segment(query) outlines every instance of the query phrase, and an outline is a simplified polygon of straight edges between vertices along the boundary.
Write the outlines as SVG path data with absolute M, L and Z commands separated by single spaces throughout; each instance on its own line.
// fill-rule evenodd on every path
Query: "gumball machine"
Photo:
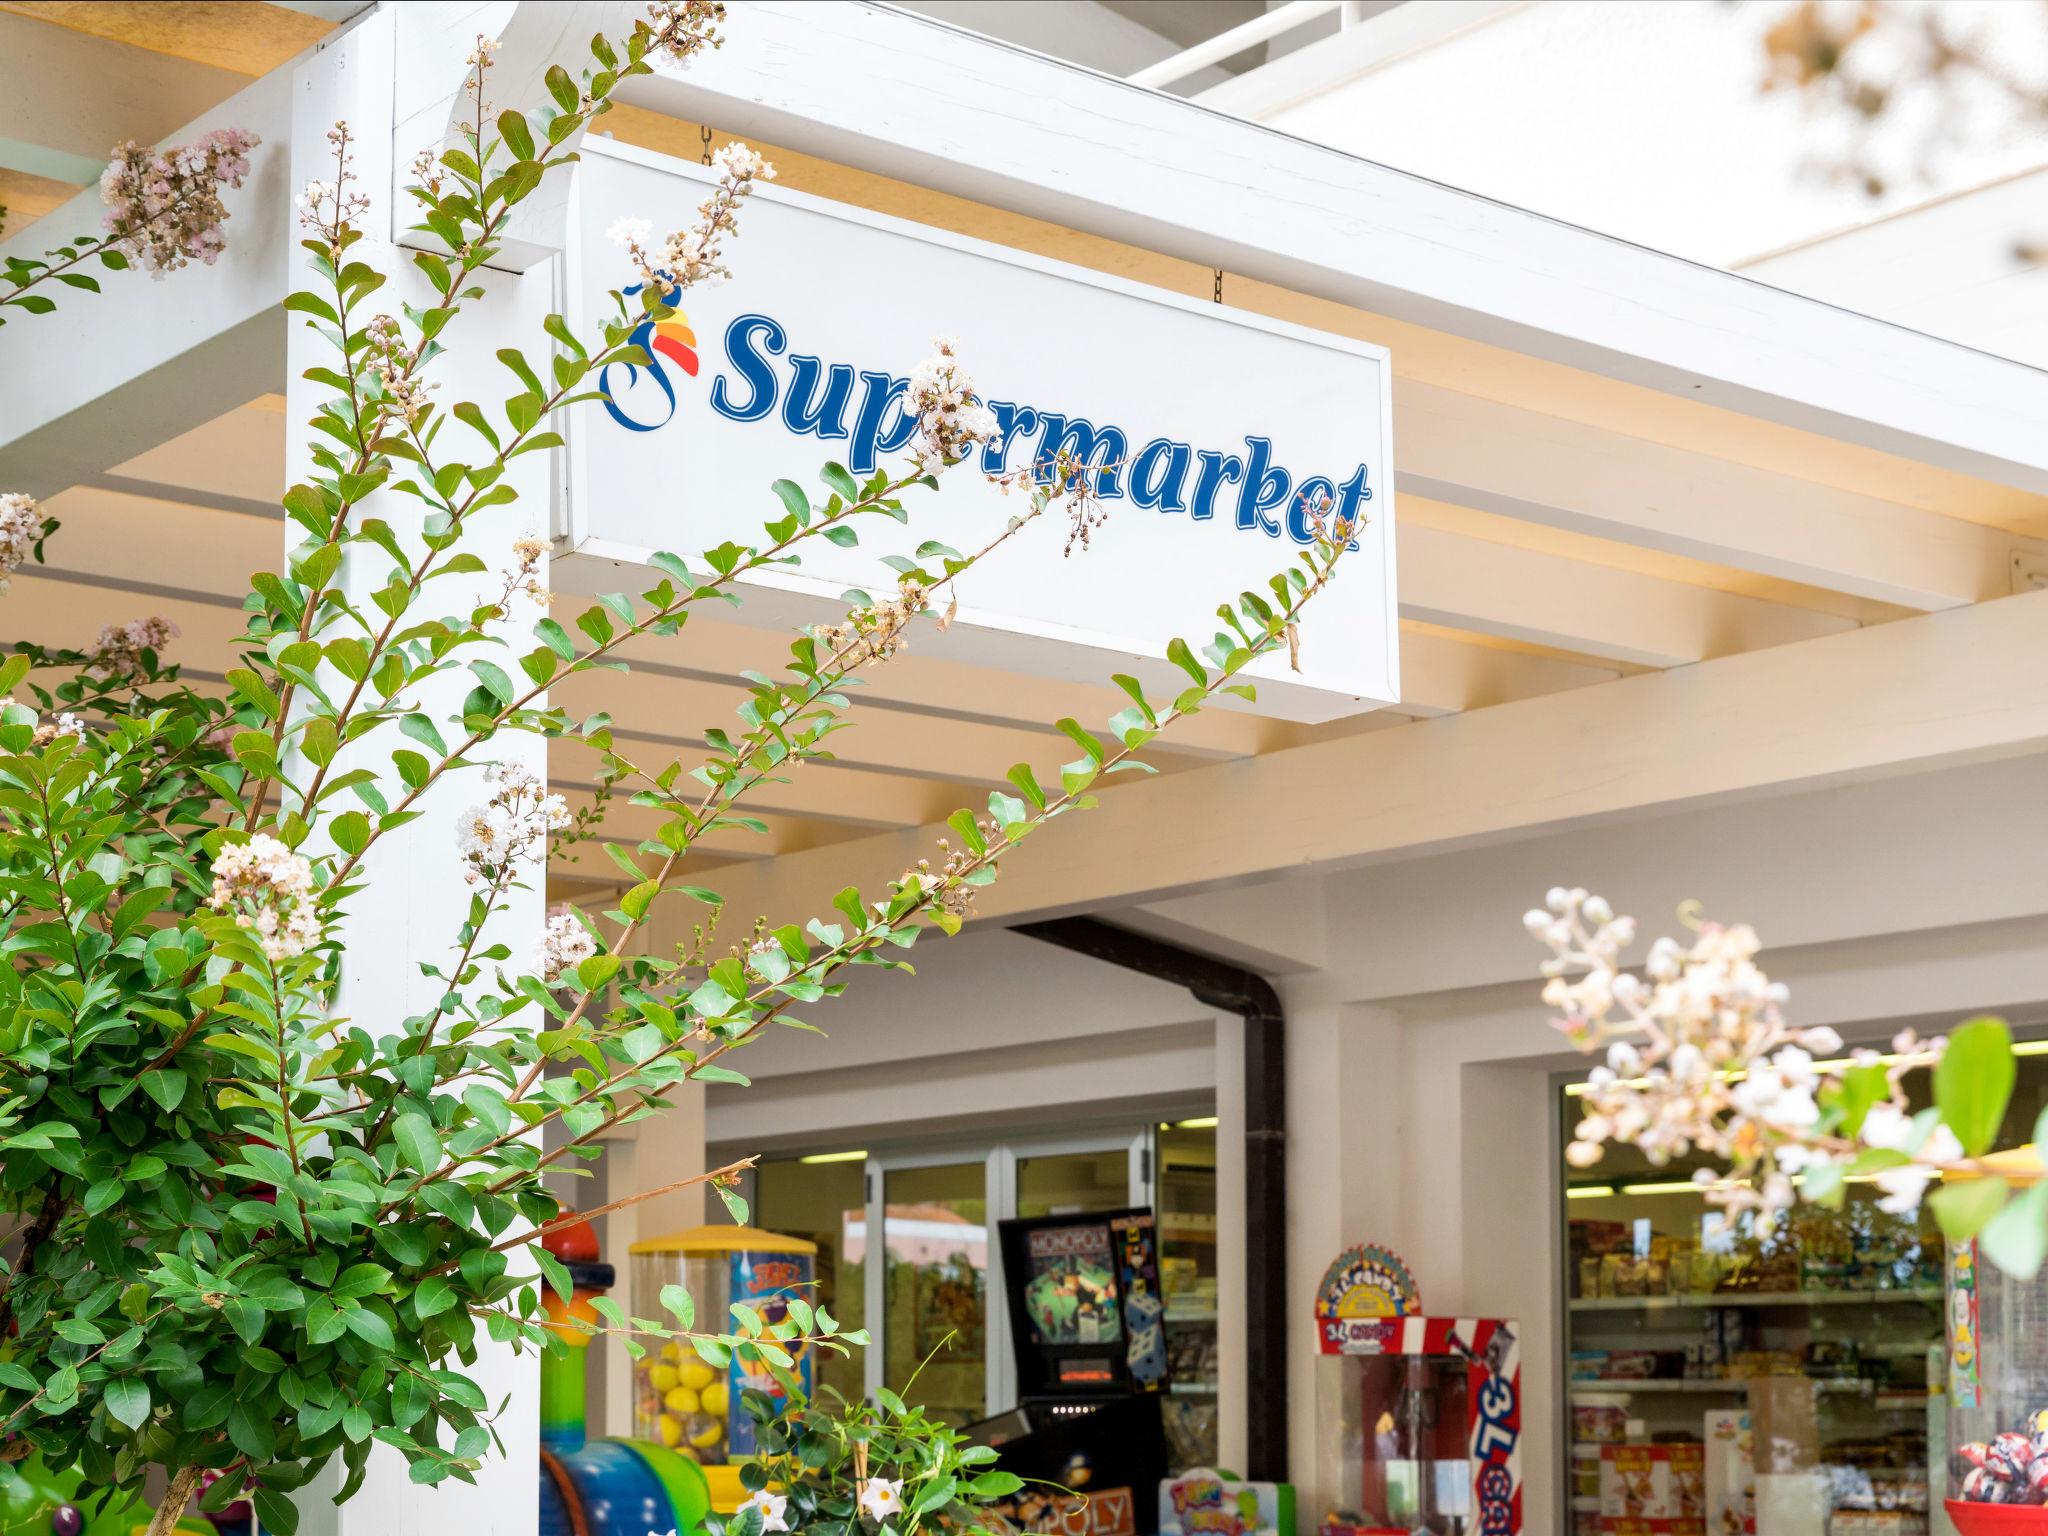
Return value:
M 2030 1280 L 2015 1278 L 1982 1261 L 1974 1241 L 1950 1245 L 1947 1270 L 1948 1434 L 1952 1450 L 1946 1509 L 1960 1536 L 2048 1536 L 2048 1270 Z
M 700 1329 L 714 1331 L 733 1326 L 730 1308 L 735 1302 L 752 1308 L 767 1325 L 783 1321 L 790 1296 L 813 1300 L 815 1243 L 747 1227 L 707 1225 L 668 1237 L 637 1242 L 631 1247 L 633 1312 L 641 1316 L 662 1315 L 661 1290 L 679 1284 L 690 1294 Z M 672 1343 L 635 1365 L 635 1434 L 678 1450 L 711 1468 L 746 1460 L 754 1451 L 754 1421 L 739 1407 L 742 1394 L 750 1389 L 780 1399 L 785 1391 L 771 1373 L 750 1368 L 736 1357 L 724 1368 L 714 1368 L 685 1346 Z M 803 1349 L 795 1349 L 794 1373 L 808 1394 L 812 1364 Z M 721 1481 L 713 1476 L 714 1495 Z

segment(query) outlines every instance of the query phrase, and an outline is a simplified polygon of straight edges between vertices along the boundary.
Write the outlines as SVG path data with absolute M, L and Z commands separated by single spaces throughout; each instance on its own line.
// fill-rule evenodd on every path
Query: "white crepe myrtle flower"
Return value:
M 485 769 L 485 781 L 496 786 L 490 799 L 464 812 L 457 826 L 457 847 L 464 864 L 464 877 L 470 885 L 496 883 L 510 876 L 519 864 L 541 865 L 545 861 L 550 833 L 567 828 L 573 819 L 561 795 L 548 793 L 539 779 L 518 763 L 495 763 Z
M 44 536 L 45 520 L 38 501 L 24 493 L 0 493 L 0 594 L 8 589 L 9 579 L 33 554 L 35 544 Z
M 605 238 L 611 243 L 630 250 L 637 245 L 643 247 L 652 239 L 653 228 L 651 221 L 643 217 L 622 216 L 615 219 L 608 225 Z
M 717 285 L 731 274 L 723 259 L 723 239 L 737 231 L 737 211 L 758 183 L 775 179 L 774 165 L 743 143 L 734 140 L 713 153 L 712 166 L 720 177 L 710 196 L 698 207 L 696 223 L 655 240 L 652 225 L 646 218 L 620 217 L 607 228 L 608 238 L 624 247 L 648 289 L 673 298 L 678 289 Z
M 554 908 L 548 913 L 543 932 L 541 968 L 543 982 L 550 985 L 597 952 L 596 943 L 571 907 L 565 904 Z
M 860 1486 L 858 1500 L 861 1511 L 879 1522 L 887 1520 L 901 1511 L 901 1481 L 876 1476 L 867 1478 Z
M 1719 1164 L 1697 1175 L 1704 1196 L 1727 1214 L 1750 1210 L 1766 1230 L 1798 1197 L 1792 1178 L 1844 1168 L 1863 1146 L 1912 1152 L 1913 1164 L 1877 1176 L 1892 1210 L 1914 1210 L 1928 1181 L 1961 1152 L 1945 1129 L 1916 1149 L 1899 1075 L 1934 1058 L 1942 1046 L 1907 1039 L 1889 1072 L 1890 1100 L 1871 1107 L 1856 1139 L 1831 1126 L 1826 1091 L 1844 1044 L 1835 1029 L 1795 1027 L 1785 1016 L 1790 993 L 1756 964 L 1761 941 L 1749 926 L 1693 919 L 1693 939 L 1658 938 L 1638 974 L 1622 969 L 1622 954 L 1635 940 L 1635 923 L 1583 889 L 1558 886 L 1521 919 L 1526 930 L 1552 952 L 1542 966 L 1544 1001 L 1557 1011 L 1552 1024 L 1583 1050 L 1604 1052 L 1606 1062 L 1588 1073 L 1579 1121 L 1565 1155 L 1573 1168 L 1596 1166 L 1609 1142 L 1635 1146 L 1655 1165 L 1701 1155 Z
M 307 951 L 321 937 L 311 862 L 271 835 L 259 833 L 244 843 L 223 847 L 213 863 L 213 882 L 208 904 L 215 912 L 233 913 L 238 926 L 255 934 L 265 955 L 274 962 L 290 959 Z
M 910 372 L 907 395 L 909 409 L 915 413 L 920 440 L 917 456 L 946 465 L 963 458 L 978 444 L 994 440 L 998 434 L 998 420 L 975 394 L 972 379 L 958 359 L 958 339 L 940 335 L 933 340 L 934 352 Z
M 761 1529 L 765 1536 L 769 1533 L 787 1532 L 789 1528 L 785 1516 L 788 1500 L 786 1496 L 777 1495 L 764 1489 L 750 1494 L 737 1508 L 735 1515 L 745 1514 L 750 1509 L 759 1512 L 761 1519 Z

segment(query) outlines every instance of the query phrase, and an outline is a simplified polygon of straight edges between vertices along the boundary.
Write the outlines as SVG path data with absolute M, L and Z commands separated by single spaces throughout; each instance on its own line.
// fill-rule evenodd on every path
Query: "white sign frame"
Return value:
M 1378 447 L 1368 517 L 1356 543 L 1373 541 L 1381 582 L 1364 590 L 1369 571 L 1341 571 L 1323 603 L 1368 601 L 1377 605 L 1384 628 L 1384 666 L 1363 677 L 1318 665 L 1315 608 L 1304 619 L 1303 670 L 1293 671 L 1284 655 L 1264 658 L 1245 673 L 1258 686 L 1256 703 L 1220 696 L 1215 706 L 1306 723 L 1319 723 L 1380 709 L 1400 699 L 1391 358 L 1383 346 L 1232 308 L 773 184 L 761 184 L 751 198 L 1103 291 L 1195 317 L 1336 351 L 1371 364 L 1378 374 Z M 1185 674 L 1164 657 L 1170 633 L 1141 637 L 977 609 L 970 590 L 934 655 L 982 666 L 1108 686 L 1111 672 L 1128 671 L 1168 698 L 1186 684 Z M 559 591 L 589 594 L 637 587 L 661 578 L 647 562 L 655 547 L 627 543 L 596 532 L 586 491 L 592 433 L 615 429 L 592 409 L 567 418 L 560 499 L 556 505 L 551 583 Z M 844 580 L 808 574 L 801 567 L 756 573 L 740 583 L 745 603 L 718 616 L 785 631 L 842 617 Z M 562 308 L 580 334 L 611 312 L 609 294 L 623 276 L 614 262 L 600 276 L 587 270 L 578 209 L 572 206 Z M 674 176 L 691 188 L 675 205 L 693 209 L 717 179 L 711 168 L 595 136 L 581 146 L 585 162 L 613 160 Z M 1236 595 L 1222 590 L 1200 594 L 1176 627 L 1199 652 L 1217 625 L 1212 606 Z M 1265 580 L 1301 547 L 1282 537 L 1264 560 L 1247 560 L 1237 587 L 1270 596 Z M 740 541 L 753 543 L 776 508 L 764 484 L 758 508 Z M 681 537 L 665 546 L 696 566 L 701 548 L 726 534 L 695 540 Z M 808 474 L 791 476 L 817 495 L 816 468 L 834 454 L 822 442 Z M 746 211 L 729 253 L 736 266 L 746 260 Z M 887 570 L 877 557 L 871 591 L 885 593 Z M 918 522 L 913 504 L 912 530 L 926 536 L 934 530 Z M 1265 544 L 1246 539 L 1246 553 L 1267 552 Z M 589 195 L 580 167 L 575 198 Z M 1058 539 L 1061 530 L 1047 527 L 1040 536 Z M 964 349 L 973 365 L 971 336 Z

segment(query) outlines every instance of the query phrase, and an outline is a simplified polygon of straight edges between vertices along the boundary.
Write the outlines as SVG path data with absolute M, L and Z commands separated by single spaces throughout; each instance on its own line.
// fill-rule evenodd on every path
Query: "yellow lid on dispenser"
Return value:
M 670 1235 L 643 1240 L 630 1245 L 629 1252 L 634 1255 L 667 1254 L 687 1255 L 745 1251 L 816 1255 L 818 1245 L 806 1239 L 778 1234 L 750 1227 L 727 1225 L 705 1225 Z

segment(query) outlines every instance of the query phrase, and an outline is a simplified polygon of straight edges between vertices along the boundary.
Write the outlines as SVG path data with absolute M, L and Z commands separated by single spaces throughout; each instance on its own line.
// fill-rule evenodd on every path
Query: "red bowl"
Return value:
M 2048 1506 L 2001 1505 L 1946 1499 L 1945 1508 L 1960 1536 L 2048 1536 Z

